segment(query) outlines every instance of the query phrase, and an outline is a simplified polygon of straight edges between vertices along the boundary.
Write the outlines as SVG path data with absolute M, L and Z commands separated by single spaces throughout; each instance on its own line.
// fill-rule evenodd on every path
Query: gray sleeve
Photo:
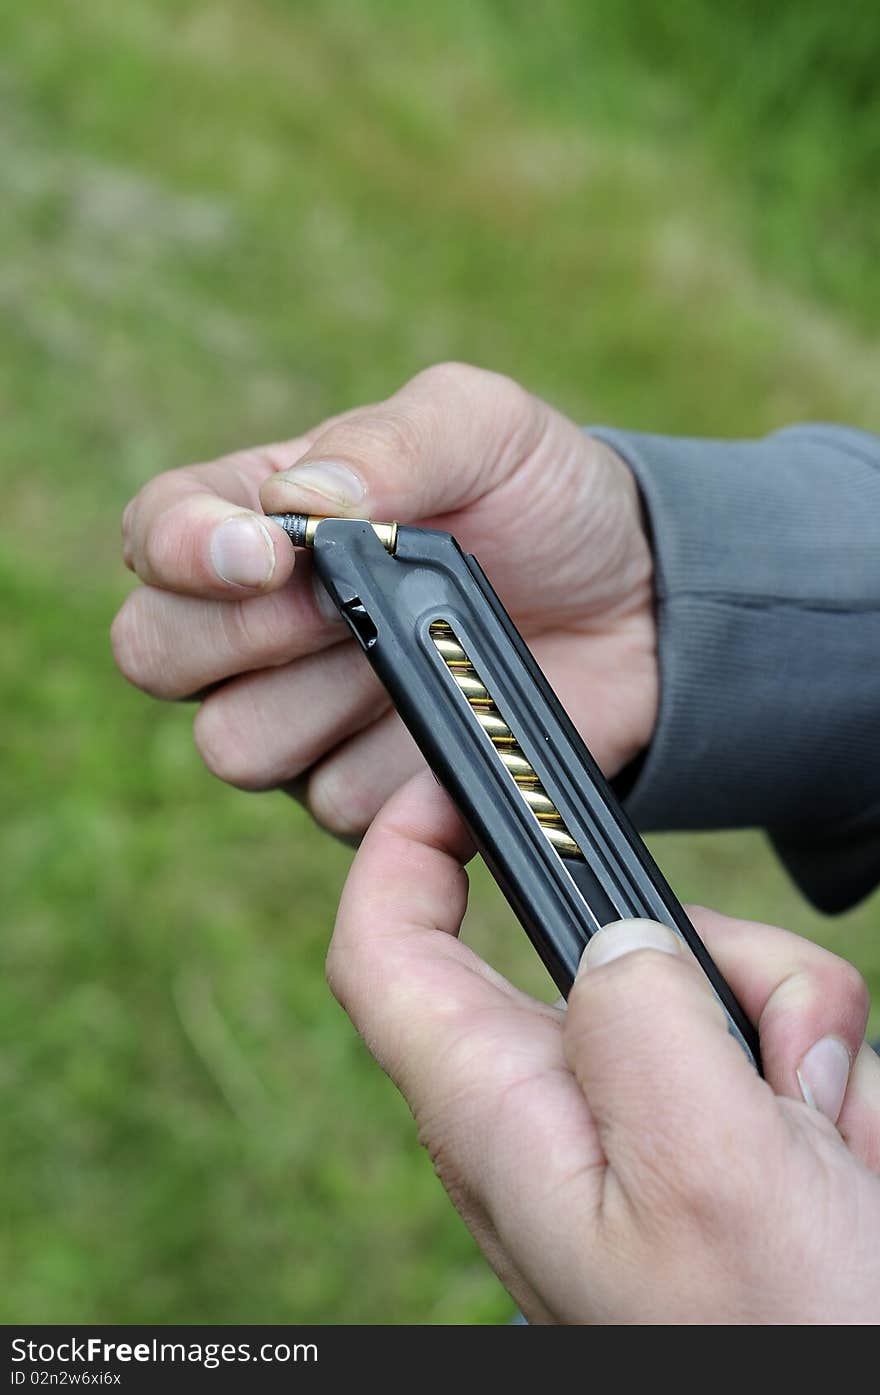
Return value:
M 632 777 L 625 804 L 637 825 L 644 829 L 766 827 L 780 856 L 809 899 L 826 911 L 845 909 L 880 882 L 880 436 L 827 424 L 790 427 L 760 441 L 732 442 L 666 438 L 590 427 L 628 461 L 639 483 L 655 551 L 661 693 L 658 723 L 651 745 Z

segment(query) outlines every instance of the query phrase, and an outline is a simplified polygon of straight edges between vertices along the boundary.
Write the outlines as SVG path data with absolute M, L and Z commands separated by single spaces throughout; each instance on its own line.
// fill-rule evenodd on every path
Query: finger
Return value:
M 111 640 L 117 665 L 128 680 L 153 696 L 169 699 L 184 698 L 235 674 L 282 665 L 340 642 L 349 635 L 343 621 L 329 622 L 317 609 L 308 558 L 304 558 L 293 577 L 281 590 L 237 600 L 206 600 L 146 586 L 138 587 L 126 598 L 111 627 Z
M 779 1119 L 770 1087 L 761 1080 L 728 1030 L 725 1014 L 684 942 L 667 927 L 644 921 L 624 921 L 605 928 L 590 941 L 569 1000 L 565 1021 L 565 1051 L 595 1120 L 608 1166 L 629 1205 L 647 1216 L 667 1214 L 670 1194 L 692 1209 L 728 1207 L 732 1215 L 748 1199 L 748 1186 L 758 1184 L 755 1140 L 778 1133 Z M 605 1200 L 619 1195 L 606 1187 Z
M 226 782 L 248 790 L 270 789 L 292 780 L 340 742 L 374 721 L 388 706 L 387 695 L 355 644 L 347 640 L 320 654 L 306 657 L 282 668 L 265 670 L 229 681 L 205 698 L 194 720 L 194 735 L 199 751 L 211 771 Z
M 691 907 L 688 912 L 721 971 L 741 1003 L 748 1017 L 759 1026 L 764 1073 L 777 1094 L 807 1102 L 837 1123 L 848 1087 L 851 1064 L 862 1046 L 869 1008 L 869 995 L 863 979 L 853 966 L 815 943 L 777 927 L 729 918 L 702 907 Z
M 507 378 L 456 363 L 425 370 L 384 403 L 348 415 L 317 436 L 307 453 L 290 469 L 265 479 L 260 496 L 266 513 L 299 512 L 408 520 L 427 519 L 470 503 L 485 494 L 538 446 L 547 423 L 549 409 Z
M 326 966 L 331 987 L 385 1069 L 399 1082 L 420 1070 L 419 1040 L 432 1038 L 430 1023 L 447 1015 L 464 1018 L 470 1005 L 494 1003 L 500 988 L 490 972 L 471 974 L 479 962 L 456 941 L 467 902 L 467 878 L 462 864 L 473 852 L 469 839 L 449 799 L 424 774 L 409 782 L 387 805 L 368 832 L 345 884 Z M 421 987 L 437 975 L 438 957 L 441 980 L 458 964 L 467 965 L 465 974 L 451 974 L 442 994 L 426 993 L 430 1000 L 428 1022 L 415 1001 Z M 378 997 L 372 991 L 381 978 L 385 983 Z M 464 987 L 464 999 L 456 998 L 456 986 Z
M 562 1014 L 516 990 L 456 938 L 466 904 L 466 881 L 461 862 L 472 850 L 449 800 L 426 773 L 412 780 L 385 805 L 368 831 L 347 880 L 328 957 L 328 976 L 332 987 L 379 1062 L 405 1093 L 444 1185 L 464 1214 L 488 1217 L 507 1254 L 530 1259 L 522 1273 L 538 1292 L 567 1245 L 565 1195 L 580 1195 L 586 1177 L 601 1173 L 605 1163 L 578 1084 L 566 1067 L 562 1050 Z
M 327 964 L 331 986 L 384 1068 L 398 1081 L 414 1108 L 433 1108 L 447 1091 L 490 1097 L 497 1086 L 526 1063 L 533 1075 L 542 1061 L 530 1057 L 534 1020 L 549 1028 L 555 1042 L 554 1067 L 560 1067 L 559 1040 L 561 1013 L 519 991 L 457 939 L 467 902 L 467 880 L 462 863 L 474 853 L 472 844 L 450 800 L 426 771 L 410 780 L 382 809 L 365 836 L 344 888 Z M 512 1013 L 512 1041 L 505 1041 L 500 1011 Z
M 203 597 L 225 597 L 277 589 L 288 579 L 295 560 L 284 531 L 264 519 L 259 504 L 259 489 L 262 481 L 297 458 L 312 438 L 304 436 L 282 445 L 242 452 L 212 463 L 164 473 L 149 482 L 131 502 L 123 514 L 123 545 L 126 564 L 150 585 Z
M 326 965 L 331 986 L 378 1060 L 406 1094 L 439 1177 L 506 1289 L 532 1322 L 551 1322 L 552 1316 L 500 1236 L 493 1213 L 498 1191 L 480 1156 L 483 1137 L 493 1135 L 491 1111 L 504 1088 L 497 1078 L 516 1069 L 502 1049 L 503 1039 L 494 1023 L 500 1010 L 528 1001 L 456 940 L 466 906 L 467 880 L 462 864 L 474 849 L 449 799 L 424 771 L 399 791 L 370 828 L 347 880 Z M 562 1057 L 558 1026 L 554 1023 L 556 1066 Z M 540 1053 L 527 1067 L 533 1076 L 540 1069 Z M 530 1042 L 526 1033 L 523 1054 L 527 1061 Z M 467 1057 L 470 1063 L 466 1072 L 458 1064 Z
M 389 711 L 363 730 L 345 740 L 314 766 L 299 795 L 320 825 L 340 837 L 349 838 L 362 834 L 391 795 L 418 771 L 424 769 L 425 762 L 415 742 L 394 711 Z

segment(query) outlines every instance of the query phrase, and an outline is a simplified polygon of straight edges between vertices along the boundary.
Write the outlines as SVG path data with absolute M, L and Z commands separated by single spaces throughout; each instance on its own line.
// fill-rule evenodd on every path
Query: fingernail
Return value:
M 291 485 L 320 495 L 338 505 L 348 507 L 358 504 L 365 496 L 365 485 L 349 467 L 333 461 L 320 461 L 297 466 L 279 475 L 277 479 Z
M 322 619 L 329 624 L 345 624 L 337 608 L 320 579 L 316 575 L 313 579 L 313 588 L 316 607 Z
M 268 529 L 252 516 L 240 515 L 227 520 L 215 529 L 210 546 L 211 561 L 217 575 L 225 582 L 244 587 L 257 588 L 264 586 L 271 578 L 275 565 L 275 551 Z
M 851 1065 L 850 1054 L 845 1044 L 836 1037 L 828 1036 L 815 1043 L 806 1054 L 796 1072 L 802 1095 L 808 1105 L 836 1123 L 840 1113 L 848 1083 Z
M 599 930 L 588 943 L 581 958 L 578 974 L 594 969 L 632 952 L 645 949 L 655 950 L 671 954 L 679 954 L 681 947 L 680 937 L 668 927 L 646 919 L 632 919 L 611 924 Z

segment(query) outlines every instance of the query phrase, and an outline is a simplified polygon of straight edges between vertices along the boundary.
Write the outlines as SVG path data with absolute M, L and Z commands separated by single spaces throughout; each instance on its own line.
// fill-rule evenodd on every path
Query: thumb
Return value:
M 590 941 L 569 999 L 565 1029 L 566 1056 L 587 1100 L 609 1168 L 636 1209 L 656 1209 L 659 1193 L 685 1198 L 689 1208 L 702 1196 L 713 1206 L 730 1190 L 729 1172 L 738 1173 L 737 1190 L 752 1168 L 759 1137 L 773 1117 L 773 1096 L 728 1030 L 726 1016 L 685 942 L 668 927 L 651 921 L 629 920 L 605 927 Z
M 459 364 L 443 364 L 420 373 L 387 401 L 337 419 L 313 441 L 309 449 L 294 466 L 265 480 L 260 495 L 266 513 L 295 512 L 406 521 L 428 519 L 465 506 L 493 488 L 539 443 L 549 415 L 542 403 L 504 376 Z

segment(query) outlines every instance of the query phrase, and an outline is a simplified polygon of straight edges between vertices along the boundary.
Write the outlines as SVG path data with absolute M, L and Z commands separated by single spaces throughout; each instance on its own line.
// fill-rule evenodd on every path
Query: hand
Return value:
M 145 584 L 127 597 L 111 632 L 117 663 L 132 683 L 162 698 L 187 697 L 219 683 L 202 702 L 195 722 L 195 739 L 208 766 L 223 779 L 248 790 L 282 786 L 303 797 L 321 824 L 342 835 L 359 835 L 391 792 L 423 764 L 419 754 L 341 621 L 323 617 L 316 603 L 308 554 L 293 551 L 285 534 L 259 513 L 292 511 L 417 521 L 452 531 L 464 547 L 476 554 L 606 773 L 614 773 L 648 744 L 655 721 L 658 685 L 652 600 L 652 563 L 632 474 L 615 453 L 505 377 L 459 365 L 444 365 L 421 373 L 388 401 L 338 417 L 298 439 L 158 476 L 127 506 L 123 521 L 125 560 Z
M 452 806 L 431 780 L 419 775 L 388 803 L 369 830 L 348 877 L 328 961 L 330 984 L 381 1064 L 406 1095 L 442 1182 L 500 1278 L 530 1321 L 573 1323 L 876 1323 L 880 1316 L 880 1064 L 863 1039 L 867 1008 L 866 987 L 851 966 L 793 933 L 693 909 L 694 922 L 749 1016 L 758 1024 L 767 1079 L 761 1081 L 732 1037 L 702 974 L 672 931 L 651 922 L 622 922 L 593 937 L 566 1010 L 540 1003 L 512 987 L 456 938 L 465 907 L 467 842 Z

